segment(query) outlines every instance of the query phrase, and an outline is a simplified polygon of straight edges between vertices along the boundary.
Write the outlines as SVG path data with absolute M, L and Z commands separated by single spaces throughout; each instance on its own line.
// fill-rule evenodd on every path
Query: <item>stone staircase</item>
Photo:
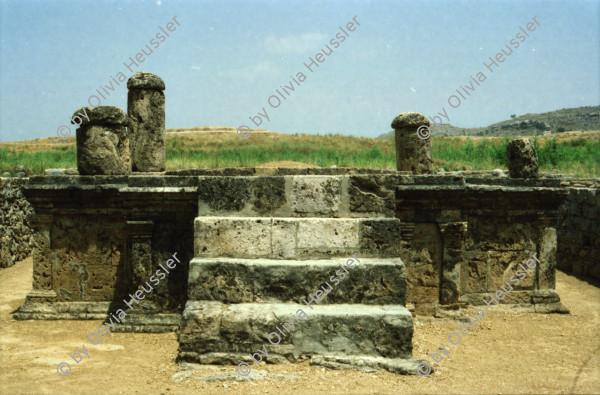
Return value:
M 411 313 L 404 307 L 406 299 L 406 279 L 404 263 L 394 256 L 393 246 L 400 236 L 400 221 L 393 217 L 394 195 L 392 175 L 373 174 L 369 175 L 302 176 L 199 177 L 199 215 L 195 220 L 194 258 L 189 264 L 188 297 L 181 323 L 179 361 L 207 364 L 234 364 L 264 360 L 269 363 L 294 362 L 312 358 L 312 363 L 335 368 L 385 369 L 406 374 L 416 374 L 417 361 L 411 359 L 413 323 Z M 269 356 L 252 357 L 258 350 L 264 350 Z

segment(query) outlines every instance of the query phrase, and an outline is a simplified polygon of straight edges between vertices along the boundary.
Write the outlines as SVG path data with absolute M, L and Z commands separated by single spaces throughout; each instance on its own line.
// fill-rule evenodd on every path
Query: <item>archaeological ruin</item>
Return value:
M 404 374 L 415 374 L 418 361 L 412 359 L 413 315 L 461 318 L 463 307 L 484 305 L 484 296 L 497 291 L 534 252 L 541 261 L 534 272 L 502 301 L 506 309 L 543 313 L 567 313 L 555 289 L 556 266 L 599 278 L 598 208 L 600 204 L 597 182 L 539 173 L 528 141 L 516 142 L 511 150 L 510 171 L 433 173 L 430 140 L 419 137 L 417 127 L 430 125 L 426 117 L 416 113 L 402 113 L 391 123 L 396 132 L 397 170 L 346 168 L 232 168 L 165 171 L 164 82 L 157 76 L 139 72 L 130 79 L 127 113 L 115 107 L 84 108 L 91 118 L 77 129 L 78 173 L 52 172 L 45 176 L 31 176 L 18 190 L 34 211 L 28 213 L 34 267 L 32 287 L 23 306 L 14 315 L 14 319 L 73 320 L 103 320 L 119 309 L 127 310 L 124 302 L 177 251 L 181 263 L 117 325 L 115 331 L 177 332 L 180 345 L 178 360 L 206 364 L 233 364 L 251 360 L 249 355 L 267 343 L 270 363 L 294 362 L 309 359 L 315 364 L 332 368 L 383 369 Z M 318 304 L 308 307 L 301 301 L 326 282 L 355 252 L 361 263 Z M 276 346 L 267 341 L 270 333 L 302 308 L 308 316 Z M 3 251 L 9 237 L 1 227 Z M 12 182 L 2 179 L 2 195 Z

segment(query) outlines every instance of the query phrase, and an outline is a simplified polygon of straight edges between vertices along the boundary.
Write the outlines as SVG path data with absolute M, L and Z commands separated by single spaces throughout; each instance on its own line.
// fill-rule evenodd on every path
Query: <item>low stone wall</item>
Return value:
M 29 225 L 28 215 L 33 213 L 33 208 L 25 198 L 21 191 L 22 187 L 28 182 L 28 178 L 0 178 L 0 268 L 4 268 L 12 266 L 18 261 L 25 259 L 30 255 L 33 245 L 33 231 Z
M 557 230 L 558 243 L 557 254 L 557 267 L 566 272 L 585 277 L 600 279 L 600 225 L 600 180 L 567 179 L 563 183 L 570 191 L 565 204 L 561 207 L 559 215 L 559 224 Z

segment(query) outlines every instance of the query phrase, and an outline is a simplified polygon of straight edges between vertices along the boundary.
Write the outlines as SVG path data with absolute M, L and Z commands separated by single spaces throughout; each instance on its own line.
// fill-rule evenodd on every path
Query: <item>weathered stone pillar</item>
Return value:
M 77 117 L 82 120 L 76 133 L 77 153 L 77 167 L 80 175 L 125 175 L 131 173 L 131 162 L 129 148 L 129 140 L 126 129 L 127 117 L 124 111 L 116 107 L 108 106 L 87 107 L 77 110 L 73 117 Z
M 464 262 L 465 237 L 467 229 L 467 222 L 454 222 L 439 225 L 443 240 L 443 252 L 440 304 L 454 304 L 459 302 L 460 292 L 460 271 L 463 260 Z
M 555 275 L 556 267 L 557 235 L 556 229 L 549 224 L 548 218 L 541 218 L 540 234 L 537 241 L 537 258 L 539 261 L 535 267 L 532 297 L 532 302 L 535 306 L 535 311 L 542 313 L 556 312 L 563 313 L 569 313 L 568 309 L 560 303 L 560 297 L 555 289 L 556 281 Z M 552 215 L 552 223 L 556 223 L 556 219 Z
M 396 157 L 397 161 L 397 170 L 402 171 L 410 171 L 416 174 L 424 174 L 433 172 L 432 148 L 430 139 L 429 122 L 425 116 L 419 113 L 413 112 L 409 112 L 398 115 L 393 121 L 391 126 L 395 131 Z
M 30 216 L 30 223 L 35 231 L 34 235 L 33 258 L 33 277 L 32 290 L 27 294 L 27 302 L 39 302 L 54 301 L 57 296 L 53 289 L 52 278 L 51 249 L 51 228 L 53 219 L 53 215 L 36 215 Z
M 538 158 L 534 146 L 528 138 L 520 138 L 510 141 L 507 145 L 507 152 L 508 166 L 510 177 L 515 178 L 538 178 Z
M 132 140 L 131 145 L 132 167 L 134 171 L 145 172 L 156 172 L 165 170 L 165 100 L 164 93 L 165 85 L 162 79 L 154 74 L 139 71 L 127 81 L 128 93 L 128 106 L 129 128 Z
M 555 289 L 556 281 L 555 282 L 556 262 L 557 240 L 557 233 L 555 228 L 551 227 L 547 227 L 542 229 L 537 243 L 538 247 L 538 253 L 537 255 L 539 260 L 537 274 L 537 284 L 534 284 L 534 289 Z
M 154 221 L 127 221 L 127 230 L 129 237 L 129 259 L 131 271 L 130 272 L 130 282 L 131 292 L 135 293 L 140 286 L 144 286 L 147 289 L 153 287 L 146 284 L 154 273 L 153 271 L 152 252 L 152 236 L 154 228 Z M 156 292 L 152 292 L 145 296 L 145 300 L 138 301 L 142 310 L 156 310 L 156 305 L 152 300 L 156 298 Z M 127 297 L 128 301 L 131 298 Z

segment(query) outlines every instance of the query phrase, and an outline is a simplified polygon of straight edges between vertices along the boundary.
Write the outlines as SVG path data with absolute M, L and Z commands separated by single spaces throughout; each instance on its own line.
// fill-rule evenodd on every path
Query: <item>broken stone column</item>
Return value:
M 125 175 L 131 173 L 131 163 L 129 141 L 126 128 L 127 122 L 127 115 L 120 108 L 109 106 L 101 106 L 96 108 L 90 107 L 82 108 L 76 111 L 73 118 L 78 118 L 82 120 L 76 133 L 77 155 L 77 167 L 80 175 Z
M 131 140 L 132 171 L 147 172 L 165 171 L 165 100 L 164 93 L 165 85 L 162 79 L 156 75 L 139 71 L 127 81 L 128 93 L 128 106 L 129 128 Z
M 432 148 L 430 139 L 429 122 L 425 116 L 419 113 L 413 112 L 407 112 L 399 114 L 393 121 L 391 126 L 395 131 L 395 136 L 397 167 L 397 171 L 410 171 L 416 174 L 425 174 L 433 172 Z
M 520 138 L 510 141 L 507 145 L 507 152 L 508 166 L 510 177 L 515 178 L 538 178 L 538 158 L 534 146 L 528 138 Z

